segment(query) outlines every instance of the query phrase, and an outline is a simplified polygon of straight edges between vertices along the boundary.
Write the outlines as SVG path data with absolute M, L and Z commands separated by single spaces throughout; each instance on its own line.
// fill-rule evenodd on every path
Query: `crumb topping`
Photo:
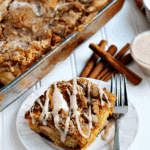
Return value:
M 97 14 L 98 10 L 99 10 L 109 2 L 109 0 L 2 0 L 0 3 L 0 67 L 16 68 L 14 67 L 17 66 L 17 71 L 13 72 L 10 68 L 10 75 L 16 77 L 28 68 L 45 54 L 57 45 L 62 41 L 68 36 L 76 31 L 80 31 L 84 29 L 85 24 L 93 22 L 93 17 Z M 0 81 L 5 85 L 10 81 L 3 82 L 1 77 Z M 4 72 L 0 72 L 1 74 Z

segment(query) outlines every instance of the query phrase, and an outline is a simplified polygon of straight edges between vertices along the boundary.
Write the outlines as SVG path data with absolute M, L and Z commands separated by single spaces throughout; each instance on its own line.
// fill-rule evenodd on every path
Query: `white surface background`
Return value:
M 114 17 L 102 28 L 93 36 L 76 49 L 67 59 L 56 67 L 40 82 L 36 85 L 10 106 L 0 113 L 0 150 L 26 150 L 20 141 L 17 134 L 16 129 L 16 118 L 18 110 L 22 103 L 32 92 L 40 87 L 46 83 L 53 81 L 64 80 L 68 78 L 70 79 L 74 77 L 79 75 L 93 52 L 88 48 L 89 44 L 93 42 L 97 44 L 103 39 L 108 40 L 108 47 L 112 44 L 116 45 L 119 50 L 128 42 L 130 43 L 137 34 L 150 29 L 150 25 L 143 14 L 138 8 L 133 0 L 126 0 L 124 5 L 121 11 Z M 150 124 L 149 118 L 150 108 L 150 77 L 145 76 L 135 62 L 129 65 L 130 70 L 131 69 L 144 79 L 138 86 L 134 86 L 132 83 L 128 82 L 128 95 L 136 108 L 138 112 L 139 118 L 139 131 L 137 136 L 134 142 L 128 150 L 150 150 L 150 143 L 149 138 L 150 132 L 149 128 Z

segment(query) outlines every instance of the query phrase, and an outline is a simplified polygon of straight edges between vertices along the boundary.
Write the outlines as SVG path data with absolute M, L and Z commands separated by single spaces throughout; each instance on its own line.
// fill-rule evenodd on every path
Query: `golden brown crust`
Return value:
M 0 4 L 0 67 L 5 67 L 14 68 L 17 64 L 18 71 L 14 73 L 10 68 L 11 75 L 12 73 L 16 77 L 31 66 L 34 63 L 59 43 L 65 39 L 66 37 L 74 32 L 83 30 L 85 24 L 92 22 L 93 18 L 101 8 L 105 6 L 110 0 L 93 0 L 95 1 L 87 0 L 79 0 L 81 1 L 71 0 L 36 0 L 2 0 Z M 9 77 L 9 81 L 3 83 L 2 75 L 0 81 L 1 82 L 6 85 L 8 83 L 14 79 Z
M 57 145 L 61 146 L 62 148 L 67 147 L 67 149 L 71 150 L 72 148 L 82 150 L 86 149 L 96 138 L 99 133 L 103 130 L 105 123 L 107 119 L 113 112 L 114 111 L 113 106 L 116 100 L 116 96 L 109 92 L 104 89 L 103 90 L 105 94 L 103 94 L 102 101 L 101 100 L 99 87 L 95 84 L 90 82 L 90 104 L 88 101 L 88 94 L 89 86 L 88 88 L 89 81 L 85 79 L 81 78 L 77 80 L 77 88 L 76 86 L 77 92 L 76 96 L 77 104 L 78 108 L 76 109 L 80 112 L 79 119 L 80 124 L 82 132 L 86 135 L 88 135 L 89 129 L 89 122 L 86 116 L 87 115 L 88 117 L 89 113 L 89 107 L 91 107 L 92 126 L 91 131 L 89 138 L 87 138 L 83 137 L 78 129 L 77 123 L 74 115 L 72 114 L 70 118 L 68 131 L 67 134 L 66 141 L 62 142 L 60 138 L 60 132 L 56 129 L 54 121 L 54 116 L 50 113 L 47 120 L 47 125 L 43 127 L 43 121 L 41 120 L 41 116 L 43 109 L 41 106 L 42 103 L 43 107 L 45 104 L 47 91 L 45 94 L 40 97 L 40 98 L 41 105 L 37 100 L 35 102 L 31 109 L 25 113 L 25 119 L 27 119 L 29 123 L 30 128 L 35 131 L 35 132 L 44 134 L 49 137 L 51 141 L 52 141 Z M 61 82 L 57 82 L 57 87 L 63 96 L 63 97 L 67 103 L 68 107 L 71 107 L 70 101 L 70 97 L 69 93 L 73 93 L 73 80 L 71 80 L 67 82 L 63 81 Z M 68 117 L 69 113 L 62 109 L 61 109 L 57 112 L 59 112 L 59 117 L 61 118 L 59 121 L 59 127 L 63 132 L 65 129 L 66 125 L 66 121 Z M 54 84 L 52 84 L 50 88 L 50 90 L 48 94 L 49 100 L 48 108 L 49 112 L 52 112 L 54 108 L 54 102 L 53 97 L 54 89 Z M 33 122 L 32 124 L 33 117 L 35 120 L 35 125 Z M 71 144 L 68 139 L 68 137 L 72 142 Z M 31 115 L 32 112 L 32 117 Z

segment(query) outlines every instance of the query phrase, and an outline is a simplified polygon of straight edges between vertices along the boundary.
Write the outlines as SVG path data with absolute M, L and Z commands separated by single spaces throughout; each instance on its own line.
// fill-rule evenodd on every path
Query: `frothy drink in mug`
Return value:
M 150 31 L 145 31 L 147 32 L 144 32 L 135 37 L 132 42 L 131 47 L 131 54 L 133 58 L 143 70 L 146 74 L 150 76 Z

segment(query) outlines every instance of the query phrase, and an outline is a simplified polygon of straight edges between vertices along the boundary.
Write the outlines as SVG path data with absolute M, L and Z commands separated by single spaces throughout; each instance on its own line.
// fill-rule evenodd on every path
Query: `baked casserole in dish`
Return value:
M 73 33 L 84 29 L 86 24 L 92 23 L 94 16 L 96 16 L 97 12 L 110 2 L 110 0 L 2 0 L 0 3 L 0 82 L 5 85 L 6 85 L 13 80 L 38 60 L 60 43 L 67 37 Z
M 12 0 L 4 0 L 0 2 L 0 62 L 0 112 L 16 100 L 27 91 L 30 92 L 29 88 L 31 88 L 51 71 L 56 65 L 60 63 L 68 57 L 73 51 L 77 47 L 87 39 L 93 35 L 105 24 L 118 12 L 119 12 L 123 5 L 125 0 L 115 0 L 107 1 L 101 0 L 97 1 L 83 0 L 74 1 L 68 0 L 64 1 L 32 0 Z M 95 3 L 98 6 L 94 7 Z M 57 14 L 60 12 L 62 14 Z

